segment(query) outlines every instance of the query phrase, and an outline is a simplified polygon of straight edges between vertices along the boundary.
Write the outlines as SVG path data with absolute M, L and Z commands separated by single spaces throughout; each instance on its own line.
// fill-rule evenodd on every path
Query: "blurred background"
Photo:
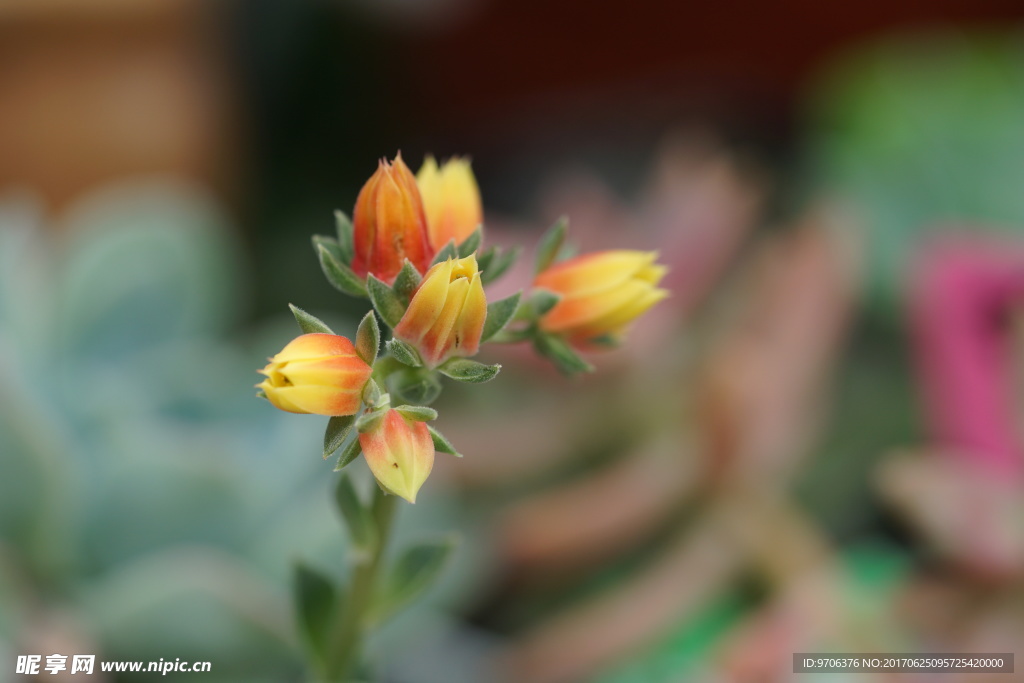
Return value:
M 0 680 L 12 680 L 17 654 L 92 653 L 105 660 L 208 660 L 204 681 L 300 681 L 303 675 L 289 595 L 290 568 L 299 557 L 334 575 L 344 567 L 344 530 L 330 507 L 331 464 L 318 457 L 323 418 L 282 414 L 254 398 L 255 369 L 297 332 L 285 304 L 294 302 L 349 335 L 366 307 L 329 288 L 308 239 L 333 230 L 332 210 L 348 210 L 379 157 L 400 151 L 415 170 L 425 153 L 471 155 L 484 198 L 488 242 L 532 245 L 555 218 L 567 213 L 577 247 L 659 249 L 673 295 L 641 321 L 624 349 L 595 358 L 598 374 L 570 382 L 520 348 L 484 349 L 485 360 L 506 365 L 499 380 L 469 393 L 447 386 L 438 425 L 467 457 L 439 462 L 414 511 L 399 520 L 399 535 L 411 539 L 459 529 L 465 537 L 454 566 L 422 605 L 387 626 L 370 645 L 384 682 L 770 682 L 827 678 L 791 674 L 793 652 L 1012 652 L 1024 639 L 1024 6 L 1015 0 L 642 2 L 591 0 L 356 0 L 208 2 L 197 0 L 4 0 L 0 5 Z M 530 283 L 525 263 L 488 292 L 496 298 Z

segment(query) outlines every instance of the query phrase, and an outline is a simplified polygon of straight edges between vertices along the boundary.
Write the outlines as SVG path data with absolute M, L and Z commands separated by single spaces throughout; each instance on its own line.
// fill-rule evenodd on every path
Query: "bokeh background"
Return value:
M 411 539 L 459 529 L 465 538 L 444 580 L 420 606 L 388 625 L 370 645 L 383 681 L 409 683 L 503 681 L 633 683 L 847 680 L 792 672 L 793 652 L 1013 652 L 1024 640 L 1024 6 L 1015 0 L 628 2 L 597 0 L 356 0 L 208 2 L 197 0 L 4 0 L 0 5 L 0 680 L 13 680 L 17 654 L 92 653 L 105 660 L 209 660 L 213 672 L 178 676 L 207 681 L 300 681 L 303 675 L 289 595 L 291 568 L 299 557 L 334 575 L 344 567 L 344 530 L 330 507 L 331 464 L 318 457 L 323 418 L 281 414 L 253 397 L 254 369 L 297 332 L 285 305 L 291 301 L 350 334 L 365 308 L 333 291 L 320 274 L 308 237 L 332 231 L 332 210 L 348 210 L 379 157 L 400 151 L 415 169 L 425 153 L 471 155 L 484 197 L 488 241 L 532 247 L 545 226 L 567 213 L 578 248 L 657 248 L 670 268 L 671 297 L 637 326 L 626 348 L 595 358 L 598 374 L 570 382 L 519 348 L 484 350 L 506 367 L 497 381 L 472 391 L 447 387 L 438 425 L 467 457 L 439 464 L 398 535 Z M 496 298 L 530 283 L 525 264 L 488 293 Z

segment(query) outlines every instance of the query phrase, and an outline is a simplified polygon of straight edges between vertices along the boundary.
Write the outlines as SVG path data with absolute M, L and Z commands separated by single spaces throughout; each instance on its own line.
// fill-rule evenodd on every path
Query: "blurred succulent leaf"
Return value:
M 357 355 L 369 365 L 373 365 L 376 360 L 377 355 L 380 345 L 381 333 L 374 313 L 371 309 L 363 318 L 358 327 L 356 335 L 355 344 Z
M 561 295 L 546 289 L 539 288 L 532 291 L 528 301 L 529 305 L 528 308 L 524 307 L 524 314 L 538 320 L 552 309 L 562 299 Z
M 432 261 L 431 265 L 435 265 L 446 261 L 449 259 L 453 259 L 458 258 L 459 251 L 453 238 L 441 249 L 437 253 Z
M 296 602 L 296 608 L 301 635 L 315 658 L 322 663 L 325 659 L 329 646 L 329 635 L 332 628 L 338 606 L 339 594 L 331 580 L 302 562 L 295 565 L 294 576 L 294 594 Z
M 593 366 L 582 358 L 561 338 L 557 336 L 540 333 L 534 337 L 534 346 L 538 353 L 553 362 L 560 371 L 567 375 L 572 375 L 584 372 L 590 372 L 594 370 Z
M 460 257 L 466 257 L 478 251 L 482 242 L 482 226 L 478 226 L 458 247 L 457 254 Z
M 349 474 L 342 473 L 339 477 L 335 490 L 335 499 L 336 505 L 346 524 L 353 544 L 360 550 L 364 552 L 371 548 L 376 541 L 376 529 L 371 511 L 361 500 Z
M 453 455 L 460 458 L 463 457 L 446 438 L 437 429 L 430 425 L 428 425 L 428 430 L 431 436 L 436 451 Z
M 387 284 L 370 274 L 367 278 L 367 288 L 371 302 L 385 324 L 392 328 L 396 326 L 405 312 L 405 308 L 398 296 Z
M 386 346 L 394 358 L 403 364 L 412 367 L 422 367 L 422 361 L 417 350 L 407 343 L 397 338 L 393 338 L 387 342 Z
M 391 390 L 398 400 L 406 403 L 418 405 L 428 405 L 438 398 L 442 390 L 442 386 L 435 373 L 422 368 L 407 368 L 394 373 L 391 377 Z
M 330 418 L 327 425 L 324 436 L 324 440 L 323 457 L 325 460 L 338 450 L 342 445 L 350 433 L 356 417 L 350 414 L 345 416 L 335 416 Z
M 482 264 L 480 267 L 482 281 L 486 284 L 494 282 L 507 272 L 510 267 L 517 261 L 522 252 L 522 248 L 517 246 L 510 250 L 503 250 L 497 247 L 488 261 L 485 268 Z
M 374 620 L 378 623 L 385 620 L 413 602 L 429 589 L 437 580 L 448 563 L 459 541 L 457 537 L 453 535 L 440 541 L 418 543 L 408 548 L 399 556 L 378 597 L 374 610 Z
M 319 319 L 293 304 L 288 305 L 300 328 L 303 333 L 317 333 L 334 334 L 332 330 L 324 323 Z
M 521 292 L 517 292 L 511 296 L 488 304 L 486 318 L 481 337 L 481 341 L 486 342 L 503 329 L 513 318 L 518 308 L 521 297 Z
M 464 383 L 482 383 L 493 379 L 501 369 L 500 364 L 488 365 L 464 358 L 454 358 L 438 367 L 438 371 L 450 378 Z
M 335 218 L 341 262 L 347 265 L 351 264 L 354 253 L 354 245 L 353 236 L 354 232 L 352 223 L 348 216 L 340 210 L 335 210 Z
M 367 297 L 367 290 L 363 280 L 356 275 L 348 266 L 340 262 L 337 257 L 330 252 L 324 244 L 318 244 L 318 255 L 323 273 L 331 284 L 340 291 L 354 297 Z
M 535 269 L 536 274 L 544 271 L 555 261 L 565 241 L 568 227 L 568 219 L 563 216 L 556 221 L 543 236 L 538 246 Z

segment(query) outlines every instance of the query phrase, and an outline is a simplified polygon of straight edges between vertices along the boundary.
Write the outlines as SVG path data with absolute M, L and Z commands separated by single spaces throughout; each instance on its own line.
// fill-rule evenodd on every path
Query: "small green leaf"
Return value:
M 441 393 L 442 385 L 434 372 L 421 368 L 406 368 L 391 375 L 390 386 L 392 393 L 400 402 L 417 405 L 430 405 Z
M 339 210 L 335 210 L 335 216 L 339 247 L 341 251 L 341 257 L 342 263 L 351 264 L 354 253 L 353 224 L 346 214 Z
M 513 317 L 518 307 L 522 292 L 518 292 L 513 295 L 504 299 L 488 304 L 486 317 L 481 337 L 481 342 L 486 342 L 503 329 Z
M 501 365 L 486 365 L 472 360 L 460 358 L 454 358 L 438 367 L 438 371 L 448 377 L 461 382 L 472 383 L 482 383 L 493 379 L 501 369 Z
M 389 327 L 394 328 L 404 315 L 405 307 L 395 292 L 386 284 L 371 274 L 367 277 L 367 287 L 370 299 L 381 318 Z
M 311 652 L 317 660 L 324 661 L 328 648 L 328 638 L 334 621 L 339 599 L 338 592 L 331 580 L 303 563 L 297 563 L 294 570 L 294 589 L 297 617 L 301 633 Z
M 376 381 L 371 378 L 364 387 L 362 394 L 362 401 L 367 405 L 371 407 L 376 407 L 381 400 L 382 394 L 379 386 Z
M 387 412 L 383 410 L 373 410 L 358 417 L 355 422 L 355 429 L 361 434 L 374 430 L 384 417 Z
M 361 501 L 350 476 L 342 473 L 339 478 L 335 491 L 335 503 L 348 528 L 353 545 L 364 551 L 370 549 L 376 541 L 376 529 L 373 517 L 369 508 Z
M 295 319 L 303 333 L 319 333 L 334 334 L 332 330 L 322 321 L 296 306 L 289 304 L 289 307 Z
M 483 283 L 488 284 L 500 278 L 516 261 L 522 252 L 522 248 L 518 246 L 509 251 L 498 250 L 488 264 L 488 268 L 480 267 Z
M 542 317 L 552 309 L 562 299 L 561 295 L 546 289 L 539 288 L 531 292 L 529 299 L 529 308 L 533 318 L 538 319 Z
M 456 246 L 454 239 L 452 239 L 440 250 L 437 253 L 432 261 L 431 265 L 435 265 L 446 261 L 450 258 L 458 258 L 458 249 Z
M 337 289 L 348 295 L 356 297 L 365 297 L 367 293 L 365 283 L 347 266 L 342 263 L 321 243 L 318 247 L 318 255 L 322 269 L 329 282 Z
M 259 398 L 266 400 L 269 400 L 264 390 L 261 389 L 256 392 L 256 397 Z
M 538 246 L 535 272 L 540 273 L 549 267 L 555 260 L 565 240 L 568 227 L 568 219 L 563 216 L 557 220 L 542 238 Z
M 394 292 L 403 302 L 407 304 L 422 280 L 422 276 L 407 258 L 405 263 L 397 275 L 392 288 Z
M 420 422 L 425 422 L 435 420 L 438 415 L 437 411 L 431 408 L 423 406 L 405 405 L 394 408 L 408 419 Z
M 352 415 L 330 417 L 324 435 L 324 442 L 323 457 L 325 460 L 340 448 L 349 434 L 356 418 Z
M 311 240 L 315 251 L 319 251 L 320 246 L 323 246 L 335 259 L 344 264 L 345 263 L 343 251 L 340 245 L 336 239 L 332 237 L 321 235 L 312 235 Z
M 553 335 L 539 334 L 534 337 L 534 345 L 538 353 L 552 361 L 560 371 L 567 375 L 593 371 L 594 367 L 579 356 L 562 338 Z
M 478 226 L 458 247 L 457 251 L 459 257 L 466 257 L 476 252 L 479 248 L 482 242 L 482 226 Z
M 373 365 L 376 359 L 380 345 L 381 333 L 374 313 L 371 309 L 363 318 L 358 327 L 355 340 L 355 346 L 357 355 L 369 365 Z
M 426 425 L 430 434 L 436 451 L 454 455 L 459 458 L 463 457 L 443 435 L 431 425 Z
M 498 246 L 493 246 L 477 254 L 477 258 L 478 268 L 482 273 L 486 273 L 489 269 L 494 258 L 502 249 Z
M 418 543 L 405 550 L 395 564 L 383 587 L 374 610 L 374 621 L 379 623 L 413 602 L 435 583 L 448 563 L 453 551 L 458 544 L 458 538 L 454 535 L 439 541 Z
M 350 440 L 343 450 L 334 469 L 335 472 L 340 471 L 361 454 L 361 444 L 357 436 Z
M 394 338 L 387 342 L 386 346 L 388 350 L 396 360 L 405 365 L 412 367 L 421 367 L 423 364 L 418 352 L 415 348 L 402 340 Z

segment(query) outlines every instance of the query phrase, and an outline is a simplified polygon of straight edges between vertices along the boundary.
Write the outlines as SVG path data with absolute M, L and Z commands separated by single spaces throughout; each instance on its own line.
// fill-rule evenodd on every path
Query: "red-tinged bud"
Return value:
M 270 403 L 282 410 L 295 413 L 310 413 L 332 416 L 353 415 L 360 409 L 362 391 L 372 372 L 371 367 L 359 357 L 353 344 L 347 338 L 330 334 L 314 333 L 300 336 L 285 346 L 282 351 L 270 359 L 269 364 L 259 372 L 267 378 L 256 387 L 262 389 Z
M 355 273 L 361 277 L 371 274 L 391 285 L 407 258 L 422 273 L 428 268 L 435 252 L 430 244 L 423 204 L 415 178 L 399 154 L 392 163 L 381 160 L 377 170 L 360 191 L 354 210 L 353 223 L 354 257 L 351 265 Z
M 449 259 L 432 267 L 427 273 L 413 297 L 407 310 L 394 329 L 395 336 L 416 348 L 426 366 L 431 369 L 452 357 L 465 357 L 477 354 L 487 313 L 487 303 L 475 256 L 471 255 L 461 259 Z
M 435 451 L 433 440 L 425 423 L 407 418 L 397 410 L 389 409 L 383 417 L 368 431 L 358 436 L 366 460 L 374 476 L 384 490 L 414 503 L 418 492 L 430 473 L 433 464 Z

